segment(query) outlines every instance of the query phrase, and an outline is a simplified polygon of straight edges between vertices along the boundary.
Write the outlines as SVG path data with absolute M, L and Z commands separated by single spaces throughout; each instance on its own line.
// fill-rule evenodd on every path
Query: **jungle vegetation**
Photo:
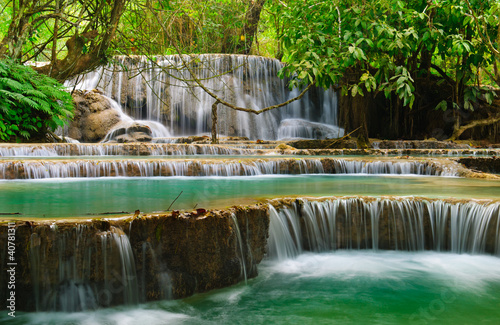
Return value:
M 49 62 L 42 66 L 32 67 L 38 72 L 61 82 L 112 61 L 115 55 L 148 55 L 218 53 L 252 54 L 274 57 L 285 63 L 280 75 L 291 78 L 290 87 L 306 87 L 310 84 L 322 87 L 337 87 L 341 93 L 344 103 L 351 108 L 344 110 L 343 124 L 348 130 L 363 126 L 368 135 L 369 106 L 387 115 L 388 136 L 397 137 L 413 135 L 405 130 L 412 129 L 416 114 L 433 114 L 436 110 L 449 112 L 454 126 L 447 136 L 454 140 L 470 127 L 500 123 L 500 110 L 496 98 L 496 91 L 500 85 L 500 1 L 496 0 L 348 0 L 162 0 L 3 0 L 0 9 L 0 56 L 18 63 Z M 479 115 L 464 121 L 465 112 L 480 111 Z M 7 110 L 16 110 L 18 106 L 11 104 Z

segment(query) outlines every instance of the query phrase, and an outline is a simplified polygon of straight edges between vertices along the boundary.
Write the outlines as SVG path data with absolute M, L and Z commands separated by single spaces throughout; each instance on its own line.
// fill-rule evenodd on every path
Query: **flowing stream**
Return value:
M 249 141 L 216 146 L 183 143 L 169 136 L 199 135 L 210 131 L 212 98 L 192 83 L 178 56 L 165 56 L 148 60 L 143 57 L 118 58 L 119 64 L 88 73 L 77 86 L 82 89 L 99 88 L 117 104 L 126 121 L 141 120 L 155 130 L 158 143 L 94 144 L 0 145 L 0 218 L 21 220 L 29 247 L 18 247 L 16 254 L 28 254 L 30 268 L 17 275 L 29 277 L 28 289 L 33 291 L 33 312 L 17 311 L 14 319 L 1 312 L 0 323 L 13 324 L 323 324 L 497 324 L 500 317 L 500 180 L 458 178 L 463 168 L 454 160 L 428 156 L 497 156 L 498 149 L 423 150 L 415 152 L 402 149 L 369 151 L 378 157 L 303 156 L 319 154 L 344 154 L 344 150 L 300 152 L 288 157 L 276 147 L 280 142 Z M 230 263 L 240 284 L 174 301 L 169 265 L 160 258 L 162 250 L 155 246 L 167 232 L 157 227 L 142 243 L 132 239 L 151 218 L 136 222 L 141 213 L 163 214 L 167 210 L 201 210 L 264 202 L 269 212 L 270 224 L 266 259 L 259 266 L 259 275 L 255 278 L 254 254 L 248 254 L 252 232 L 247 218 L 231 215 L 229 230 L 210 253 L 216 261 L 217 251 L 233 235 L 235 256 Z M 342 136 L 343 130 L 337 127 L 337 95 L 331 90 L 314 90 L 292 105 L 257 116 L 220 107 L 218 128 L 221 134 L 246 136 L 252 139 L 319 138 Z M 258 109 L 290 99 L 299 93 L 287 89 L 286 81 L 275 77 L 281 65 L 278 61 L 249 56 L 206 55 L 186 58 L 207 87 L 234 104 Z M 57 223 L 46 223 L 37 230 L 32 220 L 76 217 L 99 217 L 82 226 L 76 218 L 58 229 Z M 106 216 L 135 216 L 123 229 L 106 222 Z M 181 217 L 182 231 L 191 225 L 191 221 L 212 222 L 208 217 Z M 149 280 L 146 270 L 153 270 L 155 281 Z M 91 226 L 93 237 L 82 236 Z M 120 279 L 118 292 L 111 279 Z M 157 301 L 147 302 L 152 291 Z M 423 157 L 410 157 L 413 153 L 427 155 Z M 287 201 L 268 200 L 285 197 Z M 98 283 L 95 274 L 103 275 Z M 346 155 L 359 154 L 346 150 Z
M 432 252 L 412 252 L 392 251 L 380 252 L 347 250 L 325 253 L 307 253 L 296 258 L 277 261 L 266 261 L 259 266 L 260 274 L 257 278 L 249 280 L 248 285 L 241 284 L 230 288 L 218 290 L 177 301 L 160 301 L 129 307 L 107 308 L 91 312 L 65 313 L 42 312 L 36 313 L 19 313 L 15 319 L 9 319 L 9 324 L 135 324 L 139 321 L 151 324 L 309 324 L 470 324 L 478 321 L 482 324 L 497 324 L 500 314 L 498 307 L 500 300 L 500 258 L 480 255 L 474 256 Z M 8 321 L 3 315 L 0 321 Z

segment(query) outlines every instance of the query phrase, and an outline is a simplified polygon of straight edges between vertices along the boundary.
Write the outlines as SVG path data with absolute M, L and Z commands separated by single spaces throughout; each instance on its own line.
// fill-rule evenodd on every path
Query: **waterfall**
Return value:
M 371 162 L 330 158 L 273 158 L 267 159 L 261 158 L 259 159 L 227 160 L 223 161 L 215 159 L 190 160 L 156 159 L 151 160 L 141 159 L 92 160 L 4 160 L 0 161 L 0 179 L 35 179 L 52 178 L 129 176 L 143 177 L 162 176 L 248 176 L 286 174 L 376 174 L 411 175 L 456 176 L 458 167 L 447 163 L 414 161 L 410 162 L 387 161 Z
M 137 123 L 138 124 L 147 126 L 151 131 L 151 136 L 154 138 L 159 138 L 170 137 L 171 135 L 167 128 L 162 124 L 156 121 L 150 120 L 135 120 L 123 112 L 121 107 L 114 99 L 107 97 L 108 100 L 112 109 L 116 111 L 119 115 L 121 120 L 118 124 L 111 129 L 102 141 L 103 142 L 107 142 L 114 138 L 118 135 L 120 135 L 116 133 L 121 129 L 127 129 Z
M 270 234 L 268 244 L 268 254 L 270 258 L 281 260 L 295 257 L 305 251 L 323 252 L 339 249 L 387 249 L 413 251 L 430 250 L 480 254 L 485 253 L 500 254 L 499 244 L 500 202 L 482 204 L 474 202 L 457 203 L 438 200 L 422 200 L 411 198 L 387 199 L 381 198 L 370 200 L 359 198 L 339 198 L 339 199 L 320 201 L 297 200 L 288 207 L 277 209 L 270 205 Z
M 279 212 L 271 205 L 269 205 L 270 222 L 268 244 L 268 255 L 279 260 L 281 260 L 297 256 L 303 251 L 302 246 L 302 238 L 300 225 L 298 215 L 298 211 L 289 209 L 284 209 Z M 295 210 L 298 206 L 294 206 Z
M 206 144 L 187 144 L 183 142 L 183 138 L 157 139 L 170 142 L 141 143 L 140 146 L 136 143 L 61 143 L 39 144 L 14 144 L 0 143 L 0 157 L 45 157 L 78 156 L 113 156 L 117 155 L 138 156 L 202 155 L 254 155 L 279 154 L 279 151 L 274 150 L 276 143 L 257 145 L 253 142 L 246 143 L 214 145 Z M 362 151 L 363 154 L 390 155 L 404 156 L 411 155 L 418 155 L 434 157 L 445 156 L 473 156 L 484 157 L 500 155 L 500 149 L 452 150 L 422 150 L 416 149 L 404 150 L 382 149 L 384 150 Z M 334 149 L 327 151 L 320 149 L 316 150 L 300 150 L 297 154 L 304 155 L 326 154 L 337 155 L 341 154 L 352 155 L 357 155 L 361 153 L 356 149 L 352 150 Z M 374 162 L 370 166 L 374 166 L 378 163 Z
M 179 156 L 192 155 L 254 155 L 262 152 L 235 148 L 230 148 L 220 145 L 194 144 L 174 144 L 152 143 L 142 143 L 139 147 L 137 144 L 123 143 L 119 144 L 111 143 L 87 144 L 81 143 L 65 143 L 57 144 L 0 144 L 0 157 L 52 157 L 75 156 L 111 156 L 126 155 L 135 156 L 139 155 L 148 156 L 170 156 L 175 155 Z
M 78 225 L 72 234 L 64 233 L 62 236 L 57 236 L 58 231 L 57 226 L 49 227 L 49 238 L 53 238 L 57 237 L 57 251 L 50 257 L 54 260 L 47 264 L 46 257 L 45 246 L 41 238 L 44 234 L 39 234 L 35 232 L 31 234 L 29 252 L 32 272 L 31 273 L 35 296 L 35 307 L 37 311 L 47 310 L 72 312 L 97 308 L 98 304 L 96 295 L 94 291 L 87 280 L 90 279 L 91 271 L 90 267 L 92 255 L 90 251 L 84 250 L 77 250 L 77 248 L 86 245 L 85 237 L 82 235 L 86 227 Z M 47 278 L 55 271 L 57 272 L 58 283 L 48 283 Z M 58 265 L 57 270 L 47 270 L 42 269 L 41 265 Z M 64 253 L 67 249 L 74 250 L 79 254 L 72 254 L 68 256 Z M 77 265 L 83 266 L 80 269 Z
M 97 250 L 94 244 L 95 238 L 90 235 L 91 229 L 85 225 L 76 225 L 72 231 L 59 231 L 56 226 L 50 228 L 49 233 L 44 233 L 47 228 L 41 228 L 41 233 L 33 232 L 31 235 L 29 251 L 31 273 L 33 286 L 35 307 L 37 311 L 59 311 L 72 312 L 96 309 L 100 306 L 109 306 L 116 303 L 129 304 L 137 304 L 139 299 L 134 257 L 128 237 L 120 229 L 112 227 L 109 231 L 101 233 L 97 238 L 101 241 L 101 249 Z M 55 266 L 47 269 L 49 265 Z
M 211 126 L 211 107 L 215 100 L 199 87 L 195 83 L 178 55 L 151 57 L 117 57 L 117 64 L 100 68 L 78 80 L 77 88 L 82 89 L 98 88 L 108 96 L 116 100 L 133 119 L 140 120 L 156 121 L 166 126 L 176 136 L 199 134 L 210 132 Z M 298 89 L 289 91 L 287 81 L 277 77 L 278 72 L 282 67 L 282 63 L 277 60 L 254 56 L 206 54 L 208 55 L 183 56 L 205 87 L 228 102 L 237 106 L 250 108 L 256 110 L 283 102 L 298 95 Z M 219 113 L 218 130 L 220 134 L 243 136 L 255 139 L 277 139 L 280 128 L 283 135 L 291 135 L 305 137 L 313 135 L 320 137 L 333 136 L 332 132 L 324 131 L 334 129 L 337 135 L 344 134 L 337 129 L 337 103 L 336 94 L 332 89 L 325 90 L 316 88 L 311 90 L 301 99 L 282 108 L 269 111 L 259 115 L 236 111 L 219 104 Z M 299 119 L 306 122 L 284 125 L 280 125 L 284 119 Z M 73 87 L 76 80 L 67 83 L 67 87 Z
M 109 259 L 118 257 L 121 268 L 112 272 L 106 270 L 104 274 L 106 281 L 103 293 L 109 297 L 109 295 L 119 291 L 123 298 L 123 303 L 127 305 L 137 304 L 139 302 L 138 285 L 137 276 L 134 257 L 131 245 L 127 235 L 120 228 L 111 227 L 111 230 L 101 235 L 102 243 L 102 251 L 104 254 L 105 265 L 106 265 L 109 257 Z
M 235 232 L 239 249 L 240 256 L 240 260 L 241 268 L 243 273 L 243 277 L 246 285 L 247 283 L 247 277 L 246 262 L 245 257 L 243 251 L 243 243 L 239 226 L 238 221 L 235 214 L 231 212 L 231 218 L 235 226 Z

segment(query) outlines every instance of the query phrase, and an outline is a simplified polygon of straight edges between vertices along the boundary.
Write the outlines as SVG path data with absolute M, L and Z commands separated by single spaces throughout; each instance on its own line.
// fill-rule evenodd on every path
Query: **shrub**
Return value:
M 38 139 L 46 136 L 47 132 L 65 124 L 73 115 L 73 103 L 71 95 L 65 91 L 63 86 L 53 79 L 45 75 L 39 74 L 30 67 L 18 64 L 11 60 L 0 60 L 0 141 L 14 141 L 19 142 L 33 138 Z

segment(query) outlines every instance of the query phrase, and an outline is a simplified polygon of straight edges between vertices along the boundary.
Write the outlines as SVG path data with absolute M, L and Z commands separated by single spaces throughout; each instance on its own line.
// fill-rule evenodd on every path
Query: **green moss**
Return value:
M 157 241 L 159 242 L 161 238 L 163 230 L 163 227 L 160 225 L 159 224 L 156 228 L 155 235 Z

